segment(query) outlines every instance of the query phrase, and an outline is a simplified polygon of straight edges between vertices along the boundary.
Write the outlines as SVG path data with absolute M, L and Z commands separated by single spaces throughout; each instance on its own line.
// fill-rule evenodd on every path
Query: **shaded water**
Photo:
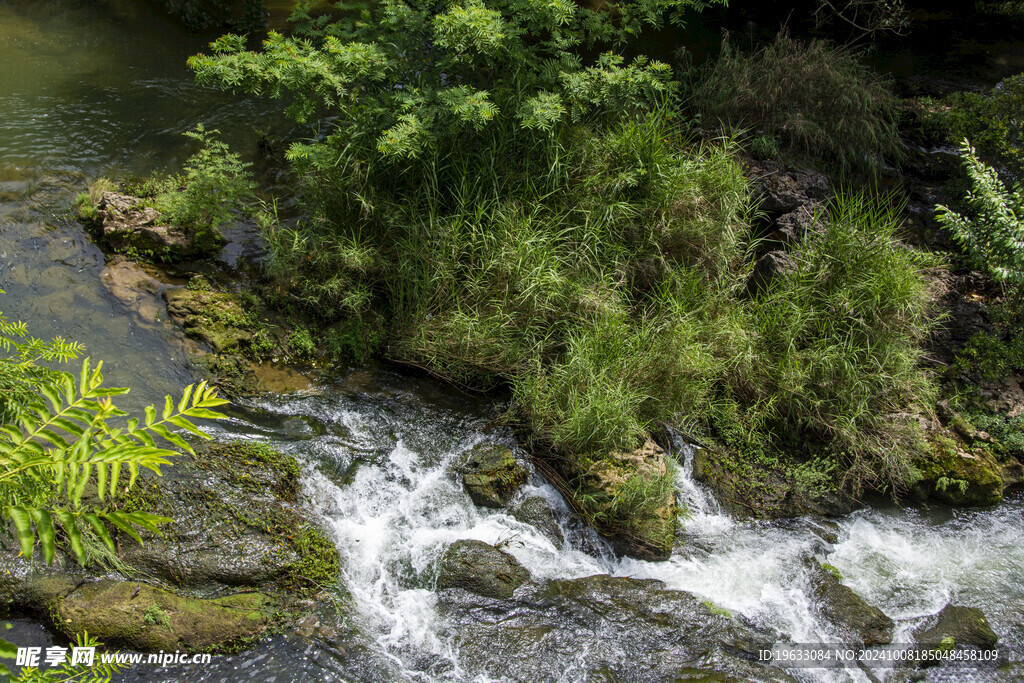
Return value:
M 875 509 L 840 520 L 836 544 L 823 541 L 816 521 L 741 522 L 728 517 L 690 476 L 685 451 L 676 486 L 689 509 L 685 541 L 667 563 L 616 559 L 601 540 L 581 525 L 551 486 L 535 476 L 527 492 L 548 499 L 567 540 L 561 545 L 504 512 L 477 508 L 464 493 L 449 466 L 464 450 L 483 440 L 509 441 L 508 435 L 489 427 L 494 408 L 434 383 L 379 370 L 356 370 L 306 395 L 259 400 L 239 410 L 235 419 L 217 428 L 227 436 L 267 440 L 297 455 L 305 465 L 305 494 L 337 541 L 354 607 L 350 619 L 366 636 L 356 642 L 319 633 L 284 633 L 251 651 L 200 670 L 140 670 L 130 675 L 134 680 L 486 680 L 499 676 L 484 662 L 460 649 L 460 626 L 446 616 L 433 589 L 437 560 L 446 544 L 465 537 L 502 545 L 540 580 L 608 574 L 655 579 L 708 600 L 758 631 L 799 642 L 834 639 L 813 603 L 804 562 L 813 556 L 839 567 L 847 584 L 898 621 L 901 635 L 951 601 L 982 607 L 1001 637 L 1005 657 L 1024 659 L 1024 502 L 1019 495 L 996 509 L 971 511 Z M 105 258 L 64 211 L 89 180 L 100 175 L 116 177 L 174 168 L 190 150 L 180 134 L 200 121 L 223 130 L 239 150 L 253 149 L 258 129 L 266 125 L 259 102 L 205 91 L 194 86 L 183 61 L 212 37 L 190 35 L 145 2 L 53 0 L 47 3 L 0 0 L 0 289 L 0 311 L 27 321 L 38 336 L 61 334 L 83 341 L 93 357 L 106 359 L 110 383 L 134 386 L 134 403 L 150 402 L 194 380 L 179 341 L 166 324 L 141 320 L 99 282 Z M 553 680 L 580 680 L 599 661 L 627 661 L 635 653 L 592 638 L 573 656 L 539 663 Z M 806 680 L 867 680 L 863 672 L 794 671 Z M 509 681 L 526 678 L 527 662 L 508 661 L 504 675 Z M 46 640 L 37 626 L 19 621 L 16 632 Z

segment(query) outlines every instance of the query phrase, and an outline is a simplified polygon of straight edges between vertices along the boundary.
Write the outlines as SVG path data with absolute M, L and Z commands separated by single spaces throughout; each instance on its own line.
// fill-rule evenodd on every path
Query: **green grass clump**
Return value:
M 689 68 L 683 75 L 684 93 L 688 98 L 688 106 L 707 123 L 754 130 L 761 136 L 774 136 L 801 157 L 819 160 L 844 172 L 876 174 L 884 161 L 899 161 L 904 150 L 898 135 L 895 114 L 895 100 L 886 82 L 867 67 L 847 48 L 833 46 L 823 41 L 799 42 L 782 33 L 773 42 L 750 54 L 737 50 L 726 39 L 719 58 L 701 67 Z
M 935 396 L 931 377 L 921 368 L 922 344 L 935 321 L 924 273 L 940 264 L 936 258 L 903 245 L 896 239 L 901 222 L 899 208 L 853 195 L 836 200 L 826 230 L 813 234 L 792 253 L 797 267 L 752 305 L 759 336 L 760 400 L 772 406 L 778 429 L 814 438 L 844 465 L 846 479 L 856 484 L 898 488 L 912 478 L 911 455 L 917 447 L 917 429 L 910 407 L 929 405 Z

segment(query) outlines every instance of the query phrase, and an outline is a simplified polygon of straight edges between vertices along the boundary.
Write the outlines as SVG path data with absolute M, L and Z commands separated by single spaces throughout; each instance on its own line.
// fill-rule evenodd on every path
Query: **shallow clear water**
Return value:
M 601 540 L 580 525 L 553 488 L 535 475 L 526 493 L 549 499 L 567 540 L 560 545 L 504 512 L 476 508 L 464 493 L 449 466 L 464 450 L 483 440 L 509 441 L 509 435 L 490 427 L 494 406 L 429 381 L 379 369 L 352 371 L 306 395 L 261 400 L 233 411 L 235 418 L 217 428 L 227 436 L 267 440 L 296 454 L 305 465 L 305 495 L 336 539 L 343 559 L 344 582 L 355 603 L 351 618 L 368 636 L 357 648 L 321 637 L 284 633 L 240 656 L 219 659 L 207 669 L 136 671 L 129 680 L 286 681 L 327 680 L 483 680 L 459 651 L 455 632 L 436 607 L 435 565 L 447 542 L 469 537 L 504 547 L 540 580 L 606 574 L 663 580 L 670 588 L 690 591 L 761 630 L 798 642 L 833 639 L 811 600 L 804 562 L 813 556 L 837 566 L 850 587 L 898 621 L 901 635 L 951 601 L 983 608 L 1001 638 L 1005 656 L 1024 660 L 1024 500 L 1018 495 L 997 508 L 971 511 L 874 509 L 839 520 L 835 545 L 822 541 L 812 519 L 772 523 L 736 521 L 722 512 L 682 466 L 676 483 L 689 511 L 685 541 L 667 563 L 616 559 Z M 75 194 L 100 174 L 116 177 L 175 168 L 190 151 L 180 134 L 198 122 L 223 129 L 237 150 L 251 154 L 259 130 L 269 125 L 259 102 L 202 90 L 193 84 L 183 61 L 213 37 L 188 34 L 146 2 L 53 0 L 46 3 L 0 0 L 0 289 L 0 311 L 28 322 L 37 336 L 61 334 L 84 341 L 92 357 L 105 359 L 110 383 L 133 386 L 132 406 L 154 401 L 194 380 L 179 339 L 166 324 L 143 320 L 99 282 L 105 257 L 65 213 Z M 576 680 L 588 669 L 584 650 L 573 660 L 547 663 L 553 679 Z M 802 671 L 806 680 L 867 680 L 860 672 Z M 17 632 L 32 640 L 49 638 L 29 622 L 17 622 Z

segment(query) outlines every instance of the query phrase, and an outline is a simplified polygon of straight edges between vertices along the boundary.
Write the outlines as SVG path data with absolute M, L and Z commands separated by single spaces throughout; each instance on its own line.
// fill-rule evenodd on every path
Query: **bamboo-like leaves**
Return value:
M 136 527 L 158 534 L 160 524 L 171 520 L 143 512 L 126 513 L 106 508 L 83 508 L 83 499 L 93 485 L 101 505 L 117 495 L 125 466 L 130 474 L 127 489 L 132 489 L 143 467 L 159 475 L 161 466 L 169 463 L 178 451 L 158 444 L 158 440 L 183 451 L 194 452 L 190 444 L 174 427 L 197 438 L 210 438 L 192 420 L 224 417 L 214 409 L 226 403 L 205 382 L 187 387 L 177 404 L 167 395 L 158 421 L 155 407 L 146 407 L 143 427 L 134 417 L 115 427 L 112 420 L 127 415 L 110 400 L 129 390 L 102 386 L 102 362 L 93 368 L 87 358 L 82 364 L 77 384 L 65 372 L 54 381 L 37 389 L 42 401 L 16 416 L 13 423 L 0 425 L 0 492 L 9 503 L 1 512 L 14 525 L 24 557 L 32 557 L 37 541 L 47 564 L 53 560 L 59 529 L 67 539 L 76 558 L 83 563 L 87 560 L 83 542 L 83 530 L 91 531 L 113 552 L 115 545 L 110 530 L 118 530 L 141 543 Z

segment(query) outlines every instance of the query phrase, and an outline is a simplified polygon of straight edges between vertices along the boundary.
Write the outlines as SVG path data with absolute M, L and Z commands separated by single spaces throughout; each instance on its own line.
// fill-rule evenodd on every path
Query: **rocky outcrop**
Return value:
M 161 213 L 141 199 L 121 193 L 105 191 L 96 206 L 95 222 L 99 224 L 102 238 L 115 251 L 124 252 L 130 249 L 157 259 L 168 261 L 198 256 L 207 250 L 208 245 L 202 245 L 189 233 L 180 227 L 161 223 Z
M 475 504 L 485 507 L 498 508 L 505 507 L 514 495 L 527 481 L 529 472 L 525 466 L 517 460 L 511 448 L 500 444 L 485 444 L 475 445 L 457 466 L 457 471 L 461 476 L 464 488 Z
M 574 505 L 597 531 L 608 538 L 618 553 L 654 561 L 665 560 L 671 555 L 677 527 L 678 509 L 672 475 L 665 451 L 651 439 L 633 452 L 612 452 L 602 457 L 574 459 L 570 466 L 573 472 L 570 488 L 576 492 Z
M 195 290 L 182 287 L 165 290 L 164 295 L 169 315 L 180 323 L 188 336 L 203 341 L 216 353 L 233 350 L 250 342 L 253 336 L 252 326 L 238 296 L 232 293 Z
M 460 588 L 482 596 L 500 599 L 510 598 L 516 589 L 531 578 L 529 572 L 512 556 L 484 542 L 473 540 L 460 540 L 450 545 L 442 557 L 438 573 L 437 588 L 441 590 L 455 588 Z
M 823 174 L 815 171 L 790 169 L 780 164 L 769 163 L 751 167 L 753 179 L 753 194 L 760 199 L 759 209 L 768 214 L 783 215 L 798 211 L 803 208 L 817 205 L 828 200 L 830 196 L 830 185 L 827 177 Z
M 812 560 L 807 563 L 813 592 L 822 616 L 839 630 L 868 647 L 891 643 L 893 635 L 894 621 L 877 608 L 868 604 L 848 586 L 844 585 L 836 573 Z
M 274 621 L 274 612 L 278 605 L 276 600 L 260 592 L 241 593 L 210 599 L 190 598 L 138 582 L 104 580 L 81 586 L 62 600 L 56 608 L 59 628 L 71 635 L 86 631 L 101 638 L 104 643 L 149 652 L 178 650 L 194 652 L 233 647 L 251 641 L 263 633 Z
M 999 640 L 981 609 L 955 605 L 947 605 L 936 616 L 930 625 L 926 625 L 915 632 L 914 636 L 918 643 L 929 646 L 971 646 L 981 649 L 993 649 Z M 953 639 L 951 643 L 946 639 Z
M 774 641 L 745 629 L 730 618 L 689 593 L 667 589 L 662 582 L 600 575 L 577 579 L 551 581 L 545 585 L 524 587 L 508 600 L 491 599 L 463 591 L 447 591 L 439 596 L 438 610 L 451 631 L 462 661 L 467 668 L 491 677 L 515 680 L 550 680 L 553 661 L 561 664 L 557 674 L 567 680 L 650 681 L 696 680 L 793 681 L 785 672 L 757 663 L 756 650 Z

